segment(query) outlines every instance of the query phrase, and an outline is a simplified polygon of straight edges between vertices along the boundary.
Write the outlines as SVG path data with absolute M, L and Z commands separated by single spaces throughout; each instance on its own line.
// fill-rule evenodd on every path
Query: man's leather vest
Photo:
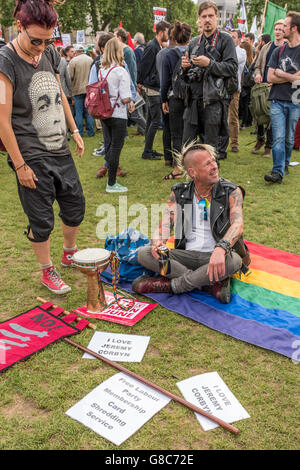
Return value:
M 229 195 L 239 186 L 221 177 L 218 182 L 213 186 L 212 193 L 212 199 L 210 213 L 210 222 L 212 234 L 216 242 L 222 239 L 230 227 L 230 218 Z M 175 223 L 175 249 L 185 249 L 186 243 L 186 233 L 191 230 L 192 222 L 192 212 L 194 192 L 194 181 L 186 183 L 179 183 L 173 186 L 172 189 L 175 195 L 178 206 L 177 215 L 177 219 Z M 241 257 L 243 261 L 243 266 L 242 271 L 246 272 L 250 262 L 249 250 L 241 237 L 236 243 L 233 248 Z M 240 187 L 244 198 L 245 194 L 244 188 Z

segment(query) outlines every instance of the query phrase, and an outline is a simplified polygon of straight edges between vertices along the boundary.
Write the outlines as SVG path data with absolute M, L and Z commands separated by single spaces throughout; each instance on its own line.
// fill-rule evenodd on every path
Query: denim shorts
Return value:
M 53 205 L 56 199 L 60 209 L 59 215 L 65 225 L 72 227 L 78 227 L 84 218 L 85 208 L 85 200 L 75 164 L 71 155 L 55 157 L 52 156 L 33 159 L 28 162 L 28 166 L 33 170 L 38 179 L 35 190 L 21 185 L 17 179 L 19 197 L 24 211 L 28 218 L 29 224 L 27 237 L 31 228 L 33 235 L 34 242 L 43 242 L 47 241 L 54 227 L 54 216 Z M 8 164 L 12 167 L 12 163 Z

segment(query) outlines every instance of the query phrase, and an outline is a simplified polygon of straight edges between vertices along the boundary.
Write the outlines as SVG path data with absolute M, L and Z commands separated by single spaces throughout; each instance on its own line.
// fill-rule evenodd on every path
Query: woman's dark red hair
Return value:
M 33 24 L 49 29 L 54 28 L 57 24 L 58 20 L 58 16 L 54 6 L 55 3 L 61 4 L 65 1 L 51 0 L 17 0 L 15 9 L 13 15 L 15 19 L 20 21 L 23 27 L 27 27 Z

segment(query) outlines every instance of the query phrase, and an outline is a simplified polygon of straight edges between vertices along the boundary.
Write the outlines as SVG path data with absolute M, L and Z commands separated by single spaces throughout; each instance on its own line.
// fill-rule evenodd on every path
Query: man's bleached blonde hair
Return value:
M 188 154 L 197 152 L 202 151 L 207 151 L 217 162 L 218 158 L 218 154 L 216 148 L 210 145 L 198 143 L 195 140 L 183 145 L 181 152 L 174 152 L 173 157 L 175 161 L 175 165 L 179 168 L 181 173 L 188 179 L 190 178 L 187 172 L 188 169 L 185 163 L 185 159 Z

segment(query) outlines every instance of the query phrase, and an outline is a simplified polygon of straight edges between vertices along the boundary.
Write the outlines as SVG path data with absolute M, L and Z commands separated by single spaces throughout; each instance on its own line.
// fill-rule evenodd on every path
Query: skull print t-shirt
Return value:
M 65 116 L 62 104 L 62 98 L 59 84 L 56 77 L 57 69 L 61 58 L 54 48 L 50 47 L 42 56 L 37 68 L 24 60 L 12 49 L 6 46 L 0 50 L 0 70 L 11 82 L 13 86 L 12 126 L 21 154 L 25 161 L 46 156 L 64 156 L 70 154 L 67 139 L 67 130 Z
M 287 44 L 284 46 L 278 47 L 273 51 L 272 55 L 268 64 L 269 68 L 273 68 L 274 69 L 279 68 L 285 72 L 292 74 L 299 72 L 300 68 L 300 45 L 296 46 L 292 48 Z M 281 84 L 273 84 L 269 96 L 269 100 L 276 100 L 283 101 L 292 102 L 293 96 L 299 95 L 297 87 L 299 91 L 299 86 L 295 83 L 286 82 Z M 299 78 L 300 81 L 300 75 Z

